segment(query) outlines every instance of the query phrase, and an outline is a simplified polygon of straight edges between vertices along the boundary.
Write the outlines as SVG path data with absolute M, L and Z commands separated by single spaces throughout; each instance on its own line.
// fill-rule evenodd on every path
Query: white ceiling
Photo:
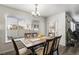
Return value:
M 49 16 L 65 11 L 68 11 L 72 13 L 72 15 L 76 15 L 79 14 L 79 5 L 77 4 L 40 4 L 38 5 L 38 9 L 39 11 L 41 16 L 46 16 L 44 17 Z M 12 8 L 14 8 L 18 9 L 31 13 L 34 9 L 34 4 L 6 4 L 4 5 Z

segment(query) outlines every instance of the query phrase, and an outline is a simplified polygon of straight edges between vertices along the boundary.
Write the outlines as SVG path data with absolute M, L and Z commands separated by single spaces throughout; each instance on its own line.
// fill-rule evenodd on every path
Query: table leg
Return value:
M 32 46 L 31 50 L 33 55 L 37 55 L 34 48 Z

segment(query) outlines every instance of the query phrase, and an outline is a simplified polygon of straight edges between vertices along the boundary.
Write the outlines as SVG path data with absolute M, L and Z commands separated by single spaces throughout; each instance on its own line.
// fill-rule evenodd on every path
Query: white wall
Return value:
M 40 33 L 41 31 L 44 35 L 45 33 L 45 20 L 42 19 L 44 18 L 41 18 L 37 19 L 41 22 L 39 23 L 40 25 Z
M 57 24 L 55 25 L 56 29 L 55 28 L 56 33 L 55 31 L 56 35 L 55 33 L 56 36 L 62 35 L 62 37 L 60 41 L 60 45 L 66 46 L 64 45 L 66 45 L 66 41 L 65 38 L 66 40 L 65 35 L 65 12 L 61 12 L 61 13 L 48 17 L 47 21 L 47 25 L 49 23 L 55 24 L 53 23 Z M 47 28 L 48 30 L 48 27 Z
M 26 18 L 27 23 L 31 23 L 34 18 L 29 14 L 26 12 L 15 9 L 7 7 L 0 5 L 0 53 L 8 51 L 13 50 L 13 48 L 12 43 L 5 43 L 5 15 L 10 15 L 21 16 L 25 16 Z M 40 17 L 38 18 L 40 21 L 40 32 L 46 33 L 43 31 L 45 31 L 44 26 L 45 26 L 44 23 L 44 18 Z M 18 46 L 20 49 L 23 45 L 22 46 L 21 42 L 16 42 L 19 43 Z

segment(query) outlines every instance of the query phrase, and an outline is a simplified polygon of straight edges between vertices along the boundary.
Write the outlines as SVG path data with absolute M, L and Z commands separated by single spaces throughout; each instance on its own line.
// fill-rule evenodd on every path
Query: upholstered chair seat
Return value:
M 35 51 L 37 55 L 43 55 L 43 53 L 44 47 L 41 47 L 35 50 Z
M 26 48 L 23 48 L 19 49 L 19 54 L 22 55 L 27 55 L 31 53 L 31 50 Z

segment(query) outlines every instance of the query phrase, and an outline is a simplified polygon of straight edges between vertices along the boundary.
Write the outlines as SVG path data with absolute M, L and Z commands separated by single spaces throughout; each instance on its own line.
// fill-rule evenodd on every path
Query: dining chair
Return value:
M 30 33 L 24 33 L 24 38 L 31 38 L 32 36 L 32 34 Z
M 57 55 L 59 55 L 59 48 L 58 50 L 59 46 L 59 43 L 62 36 L 58 36 L 54 38 L 52 44 L 49 54 L 51 55 L 55 54 L 53 53 L 57 51 Z
M 46 42 L 46 55 L 49 55 L 50 53 L 51 48 L 53 43 L 54 38 L 50 39 L 47 39 Z
M 32 32 L 32 36 L 33 38 L 37 38 L 38 37 L 38 33 L 37 32 L 34 32 L 33 34 Z
M 27 54 L 25 55 L 31 54 L 31 50 L 27 49 L 28 48 L 24 48 L 18 49 L 18 48 L 12 36 L 11 38 L 12 42 L 16 53 L 16 55 L 23 55 Z
M 47 46 L 46 42 L 43 42 L 43 43 L 39 45 L 41 46 L 36 49 L 35 50 L 36 54 L 39 55 L 46 55 L 47 48 L 46 50 Z
M 60 38 L 62 36 L 57 36 L 59 37 L 55 37 L 51 39 L 48 39 L 46 40 L 47 48 L 46 54 L 48 55 L 52 55 L 56 50 L 58 55 L 59 53 L 59 51 L 58 50 Z

